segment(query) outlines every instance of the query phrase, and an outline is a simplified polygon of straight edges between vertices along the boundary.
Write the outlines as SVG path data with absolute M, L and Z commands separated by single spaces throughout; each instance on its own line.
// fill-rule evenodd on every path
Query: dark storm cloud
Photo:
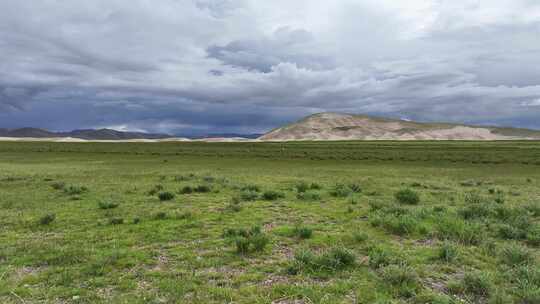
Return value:
M 403 2 L 364 0 L 360 1 L 344 0 L 321 3 L 306 1 L 165 0 L 157 2 L 148 0 L 76 1 L 63 2 L 43 0 L 30 2 L 7 0 L 0 4 L 0 127 L 36 126 L 58 130 L 98 127 L 191 134 L 195 133 L 260 132 L 313 112 L 336 111 L 373 114 L 430 121 L 444 121 L 507 125 L 540 128 L 540 81 L 540 68 L 537 63 L 540 52 L 540 4 L 534 1 L 512 0 L 481 1 L 465 0 L 448 2 L 421 0 Z

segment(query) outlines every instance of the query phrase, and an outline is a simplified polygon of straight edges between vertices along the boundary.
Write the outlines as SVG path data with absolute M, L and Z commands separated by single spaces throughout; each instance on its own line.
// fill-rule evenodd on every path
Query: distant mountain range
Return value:
M 464 125 L 445 123 L 425 123 L 360 115 L 336 113 L 319 113 L 307 117 L 294 123 L 273 130 L 260 137 L 259 140 L 266 141 L 289 141 L 312 140 L 498 140 L 529 139 L 540 140 L 540 131 L 527 129 Z
M 161 139 L 173 137 L 173 136 L 166 134 L 158 134 L 138 132 L 126 132 L 109 129 L 92 129 L 76 130 L 68 132 L 54 132 L 37 128 L 22 128 L 18 129 L 0 129 L 0 137 L 31 138 L 56 138 L 69 137 L 90 140 L 118 140 L 141 139 Z
M 203 135 L 175 136 L 173 135 L 157 133 L 131 132 L 127 132 L 108 129 L 90 129 L 76 130 L 68 132 L 54 132 L 38 128 L 21 128 L 17 129 L 0 129 L 0 137 L 19 138 L 74 138 L 88 140 L 124 140 L 147 139 L 186 138 L 193 139 L 216 138 L 236 138 L 255 139 L 261 136 L 263 134 L 249 134 L 227 133 L 214 133 Z

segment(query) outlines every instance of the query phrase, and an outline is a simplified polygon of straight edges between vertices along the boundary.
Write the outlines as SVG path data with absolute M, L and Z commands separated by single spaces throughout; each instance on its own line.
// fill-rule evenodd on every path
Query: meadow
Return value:
M 526 141 L 485 142 L 352 142 L 239 143 L 90 143 L 0 142 L 0 303 L 415 303 L 540 303 L 540 142 Z

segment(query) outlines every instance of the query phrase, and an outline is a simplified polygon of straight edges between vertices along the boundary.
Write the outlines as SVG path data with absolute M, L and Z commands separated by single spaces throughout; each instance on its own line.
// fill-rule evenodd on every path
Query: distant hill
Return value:
M 319 113 L 307 117 L 299 121 L 286 126 L 275 129 L 261 136 L 258 140 L 269 141 L 321 140 L 500 140 L 523 139 L 533 139 L 540 140 L 540 131 L 536 130 L 463 125 L 444 123 L 424 123 L 359 115 L 332 113 Z
M 141 139 L 160 139 L 173 137 L 171 135 L 165 134 L 157 134 L 138 132 L 125 132 L 108 129 L 102 129 L 94 130 L 96 129 L 77 130 L 66 132 L 53 132 L 37 128 L 22 128 L 18 129 L 0 129 L 0 137 L 29 138 L 54 138 L 69 137 L 90 140 L 118 140 Z

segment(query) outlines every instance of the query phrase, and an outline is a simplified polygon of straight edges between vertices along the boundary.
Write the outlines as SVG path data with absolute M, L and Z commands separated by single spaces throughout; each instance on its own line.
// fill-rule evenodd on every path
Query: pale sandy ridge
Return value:
M 319 113 L 308 117 L 295 123 L 274 130 L 258 138 L 264 141 L 282 141 L 323 140 L 327 141 L 338 140 L 515 140 L 520 139 L 527 140 L 540 139 L 540 131 L 505 128 L 485 127 L 438 123 L 420 123 L 401 120 L 380 118 L 358 115 L 331 113 Z

